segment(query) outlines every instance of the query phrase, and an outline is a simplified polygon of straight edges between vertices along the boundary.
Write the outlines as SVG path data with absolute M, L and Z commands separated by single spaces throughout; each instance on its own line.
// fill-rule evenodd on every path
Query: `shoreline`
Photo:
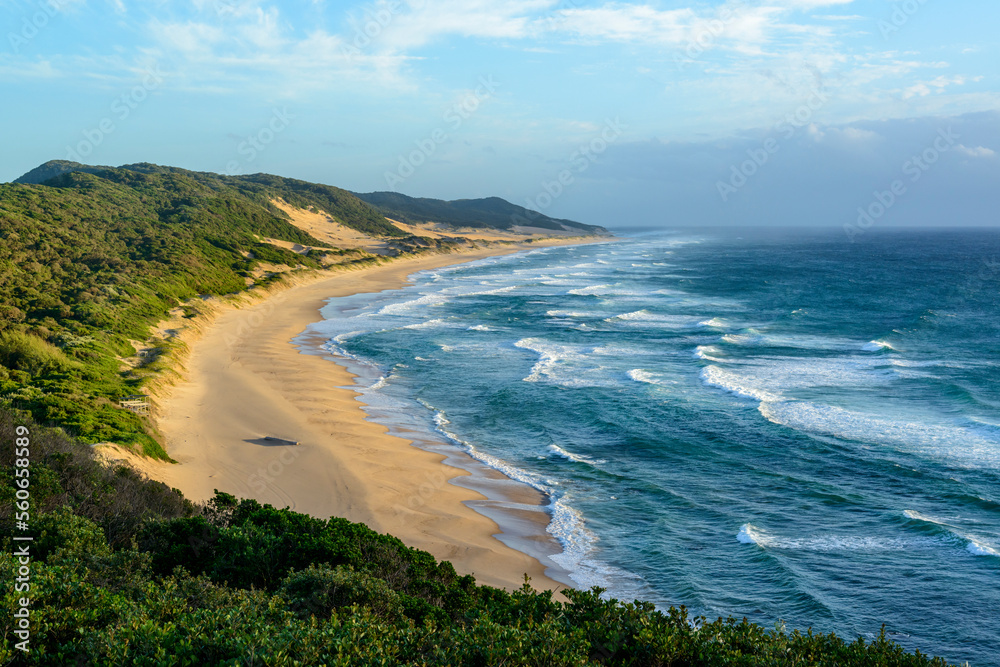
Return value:
M 355 387 L 355 377 L 339 358 L 317 348 L 326 341 L 306 329 L 321 319 L 320 310 L 330 298 L 395 289 L 408 285 L 407 277 L 417 272 L 540 247 L 588 243 L 580 239 L 412 257 L 355 270 L 330 273 L 280 291 L 245 307 L 225 306 L 206 324 L 191 347 L 183 379 L 159 393 L 157 424 L 177 465 L 126 457 L 150 477 L 177 488 L 193 501 L 208 500 L 217 489 L 323 518 L 339 516 L 361 523 L 452 563 L 460 574 L 474 574 L 478 582 L 511 590 L 520 587 L 527 573 L 534 589 L 556 591 L 573 585 L 567 574 L 546 557 L 562 550 L 558 542 L 545 531 L 549 521 L 545 496 L 474 459 L 452 443 L 428 441 L 425 434 L 391 431 L 370 419 Z M 275 444 L 268 437 L 300 442 L 298 446 Z

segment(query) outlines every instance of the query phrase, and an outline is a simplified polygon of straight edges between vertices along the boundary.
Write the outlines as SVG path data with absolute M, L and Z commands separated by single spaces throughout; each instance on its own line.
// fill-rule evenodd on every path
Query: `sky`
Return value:
M 762 0 L 617 2 L 601 0 L 394 0 L 363 3 L 316 0 L 0 0 L 1 181 L 9 181 L 51 158 L 110 165 L 146 162 L 228 174 L 273 173 L 365 192 L 383 190 L 447 199 L 499 196 L 550 215 L 606 226 L 831 225 L 864 232 L 874 226 L 1000 224 L 1000 4 L 993 0 Z

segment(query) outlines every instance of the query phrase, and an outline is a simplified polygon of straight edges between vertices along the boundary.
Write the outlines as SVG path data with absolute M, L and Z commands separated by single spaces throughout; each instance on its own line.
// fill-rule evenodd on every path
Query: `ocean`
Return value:
M 1000 663 L 1000 233 L 974 230 L 871 230 L 851 244 L 842 231 L 740 230 L 650 232 L 590 245 L 545 248 L 415 274 L 407 288 L 332 300 L 323 312 L 328 319 L 312 327 L 354 372 L 370 417 L 400 431 L 425 433 L 546 494 L 552 534 L 564 551 L 551 557 L 579 587 L 601 586 L 613 597 L 687 606 L 695 615 L 745 617 L 756 622 L 872 640 L 882 627 L 905 648 L 977 665 Z

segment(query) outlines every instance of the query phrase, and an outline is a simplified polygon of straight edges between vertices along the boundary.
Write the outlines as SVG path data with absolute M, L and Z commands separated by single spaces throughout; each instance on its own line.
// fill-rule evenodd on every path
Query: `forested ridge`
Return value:
M 334 249 L 296 228 L 271 201 L 280 198 L 295 206 L 326 211 L 340 222 L 365 233 L 402 242 L 405 235 L 366 204 L 340 189 L 263 175 L 231 177 L 146 165 L 73 171 L 73 163 L 49 163 L 29 173 L 49 178 L 43 183 L 0 184 L 0 404 L 27 412 L 40 422 L 60 425 L 86 443 L 109 441 L 136 446 L 147 455 L 166 457 L 145 419 L 117 406 L 121 397 L 142 392 L 146 380 L 160 369 L 156 361 L 171 343 L 158 340 L 144 367 L 122 371 L 120 359 L 137 354 L 131 341 L 146 341 L 152 326 L 176 306 L 202 295 L 226 295 L 268 282 L 259 267 L 319 268 L 323 263 L 376 261 L 366 253 Z M 302 255 L 262 241 L 267 237 L 312 247 Z

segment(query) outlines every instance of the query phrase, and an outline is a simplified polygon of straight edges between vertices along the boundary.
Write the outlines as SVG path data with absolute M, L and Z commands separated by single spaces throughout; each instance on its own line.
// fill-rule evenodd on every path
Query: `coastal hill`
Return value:
M 301 208 L 318 207 L 354 229 L 390 236 L 406 236 L 407 232 L 394 225 L 391 221 L 413 226 L 426 226 L 427 232 L 444 231 L 454 233 L 473 230 L 497 230 L 527 235 L 609 235 L 607 228 L 564 219 L 556 219 L 496 197 L 448 201 L 430 198 L 416 198 L 392 192 L 352 193 L 336 187 L 264 174 L 241 176 L 227 176 L 140 163 L 120 166 L 116 169 L 148 174 L 184 174 L 203 183 L 213 182 L 255 184 L 271 189 L 286 201 Z M 14 181 L 19 184 L 42 184 L 70 172 L 97 174 L 116 170 L 107 166 L 93 166 L 62 160 L 52 160 L 31 170 Z
M 378 208 L 389 218 L 412 224 L 435 223 L 456 228 L 491 228 L 525 233 L 540 232 L 563 234 L 608 234 L 605 228 L 563 219 L 556 219 L 511 203 L 498 197 L 447 201 L 436 199 L 411 197 L 393 192 L 374 192 L 370 193 L 355 193 L 357 197 Z

